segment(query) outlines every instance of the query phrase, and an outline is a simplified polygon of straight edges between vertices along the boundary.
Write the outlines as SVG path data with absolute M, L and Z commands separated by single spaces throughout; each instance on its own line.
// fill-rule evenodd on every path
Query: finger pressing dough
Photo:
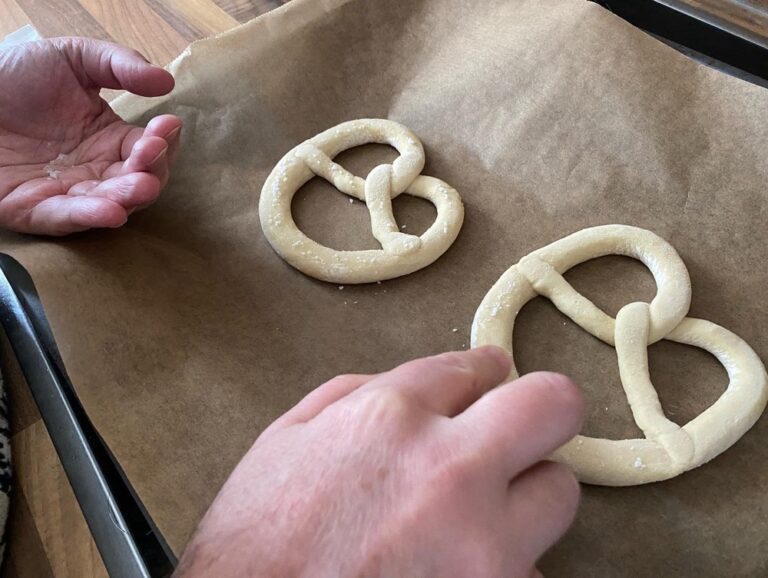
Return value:
M 582 482 L 612 486 L 635 485 L 668 479 L 706 463 L 733 445 L 759 418 L 768 400 L 768 377 L 761 361 L 748 344 L 731 332 L 709 321 L 686 317 L 691 299 L 690 279 L 682 260 L 668 243 L 650 231 L 623 225 L 606 225 L 582 230 L 531 253 L 507 270 L 486 295 L 475 315 L 472 330 L 472 346 L 499 345 L 511 354 L 514 321 L 521 308 L 538 294 L 549 298 L 559 310 L 590 333 L 616 348 L 621 380 L 634 418 L 646 438 L 614 440 L 578 436 L 555 452 L 552 458 L 570 466 Z M 666 339 L 703 348 L 716 357 L 728 372 L 728 388 L 713 405 L 682 427 L 666 418 L 648 372 L 647 346 L 661 339 Z M 614 320 L 577 291 L 561 276 L 565 271 L 582 262 L 609 254 L 625 255 L 641 260 L 651 271 L 657 283 L 657 294 L 650 304 L 639 302 L 625 305 Z M 513 363 L 511 379 L 518 377 Z
M 463 220 L 463 205 L 457 192 L 443 181 L 420 174 L 425 162 L 423 147 L 416 136 L 407 128 L 393 121 L 380 119 L 361 119 L 346 122 L 325 131 L 292 149 L 277 164 L 264 184 L 259 205 L 260 219 L 265 235 L 276 252 L 293 266 L 308 275 L 329 282 L 348 284 L 374 282 L 406 275 L 432 263 L 449 248 L 459 233 Z M 319 244 L 308 237 L 297 228 L 291 213 L 291 201 L 297 190 L 314 176 L 323 177 L 345 194 L 365 202 L 369 210 L 373 235 L 383 247 L 379 250 L 338 251 Z M 435 205 L 438 218 L 421 237 L 401 232 L 393 216 L 391 200 L 403 192 L 426 199 Z M 389 144 L 401 154 L 392 164 L 383 164 L 374 168 L 365 179 L 353 175 L 331 160 L 344 150 L 369 143 Z

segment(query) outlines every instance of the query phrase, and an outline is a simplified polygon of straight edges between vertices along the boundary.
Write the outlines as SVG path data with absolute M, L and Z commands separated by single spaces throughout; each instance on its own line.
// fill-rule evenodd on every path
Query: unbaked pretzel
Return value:
M 759 418 L 768 400 L 768 378 L 763 364 L 748 344 L 731 332 L 709 321 L 685 317 L 690 304 L 691 290 L 688 273 L 678 254 L 667 242 L 649 231 L 624 225 L 607 225 L 582 230 L 531 253 L 507 270 L 486 295 L 476 313 L 472 328 L 472 347 L 495 344 L 512 353 L 513 323 L 520 309 L 537 294 L 549 298 L 558 309 L 591 334 L 616 347 L 621 380 L 635 420 L 646 438 L 611 440 L 579 436 L 555 452 L 552 458 L 571 466 L 580 480 L 586 483 L 614 486 L 635 485 L 667 479 L 706 463 L 734 444 Z M 649 375 L 646 345 L 665 339 L 703 348 L 713 354 L 727 370 L 729 381 L 727 389 L 713 405 L 682 427 L 666 418 Z M 580 294 L 563 278 L 562 273 L 582 262 L 609 254 L 626 255 L 640 260 L 650 269 L 657 283 L 657 294 L 650 304 L 638 302 L 625 305 L 614 320 Z M 518 377 L 513 363 L 511 379 Z
M 263 186 L 259 208 L 261 225 L 268 240 L 277 253 L 293 266 L 308 275 L 325 281 L 348 284 L 374 282 L 405 275 L 431 264 L 449 248 L 459 233 L 463 220 L 463 206 L 458 193 L 444 182 L 432 177 L 420 175 L 425 163 L 423 148 L 416 135 L 407 128 L 393 121 L 380 119 L 362 119 L 346 122 L 325 131 L 292 149 L 277 164 Z M 338 251 L 319 244 L 308 237 L 297 228 L 291 213 L 291 201 L 298 189 L 315 175 L 325 178 L 343 193 L 365 202 L 369 209 L 373 234 L 382 246 L 380 250 Z M 403 192 L 424 198 L 433 203 L 437 210 L 437 219 L 421 237 L 401 232 L 393 216 L 391 200 Z M 392 164 L 383 164 L 374 168 L 365 179 L 355 176 L 331 160 L 344 150 L 369 143 L 389 144 L 401 154 Z

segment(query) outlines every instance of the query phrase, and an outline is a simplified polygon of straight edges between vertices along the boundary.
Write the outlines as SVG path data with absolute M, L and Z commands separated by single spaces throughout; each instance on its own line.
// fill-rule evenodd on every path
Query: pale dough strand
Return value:
M 693 458 L 694 448 L 692 440 L 684 430 L 665 416 L 656 391 L 651 381 L 648 367 L 647 348 L 650 319 L 648 304 L 636 302 L 624 306 L 617 315 L 615 340 L 620 376 L 635 422 L 643 432 L 646 438 L 660 444 L 674 462 L 684 466 Z

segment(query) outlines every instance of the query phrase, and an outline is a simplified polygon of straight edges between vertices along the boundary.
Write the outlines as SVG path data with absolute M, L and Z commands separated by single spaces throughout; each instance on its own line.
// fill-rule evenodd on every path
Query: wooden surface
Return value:
M 26 24 L 32 24 L 43 37 L 80 35 L 114 41 L 137 49 L 152 61 L 163 65 L 168 63 L 192 41 L 227 30 L 282 4 L 282 0 L 0 0 L 0 38 Z
M 71 578 L 107 577 L 106 571 L 36 408 L 9 350 L 7 342 L 1 342 L 2 366 L 9 389 L 14 477 L 8 532 L 8 549 L 0 578 Z M 192 41 L 227 30 L 282 4 L 282 0 L 0 0 L 0 39 L 29 23 L 44 37 L 79 35 L 114 41 L 137 49 L 154 62 L 165 66 Z

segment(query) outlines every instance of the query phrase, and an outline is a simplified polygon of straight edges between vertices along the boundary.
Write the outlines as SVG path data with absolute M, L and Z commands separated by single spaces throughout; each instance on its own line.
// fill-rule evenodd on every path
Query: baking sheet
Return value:
M 118 100 L 119 111 L 138 121 L 168 111 L 184 117 L 184 149 L 169 187 L 155 206 L 134 216 L 124 229 L 49 240 L 2 234 L 2 247 L 28 267 L 37 283 L 67 365 L 85 405 L 174 549 L 179 553 L 223 481 L 261 429 L 321 382 L 341 372 L 376 372 L 417 356 L 468 347 L 471 319 L 484 294 L 507 267 L 532 250 L 584 227 L 619 222 L 651 229 L 674 244 L 688 266 L 694 287 L 691 315 L 719 323 L 747 340 L 764 360 L 768 357 L 768 315 L 762 298 L 767 284 L 768 91 L 699 65 L 591 3 L 579 0 L 470 2 L 459 0 L 294 0 L 285 6 L 233 31 L 195 44 L 172 65 L 179 84 L 170 98 Z M 260 230 L 257 211 L 260 188 L 273 165 L 294 145 L 337 123 L 360 117 L 392 118 L 414 129 L 426 147 L 426 173 L 446 181 L 461 193 L 466 207 L 465 225 L 455 245 L 431 267 L 398 280 L 343 289 L 305 277 L 274 255 Z M 737 445 L 711 463 L 671 481 L 634 488 L 585 488 L 582 508 L 573 530 L 540 564 L 549 576 L 759 576 L 768 573 L 768 419 L 763 418 Z M 589 404 L 586 434 L 614 437 L 638 435 L 619 383 L 614 350 L 587 335 L 540 298 L 525 306 L 514 332 L 519 370 L 552 369 L 570 373 L 583 388 Z M 664 341 L 650 348 L 652 377 L 670 417 L 684 423 L 716 399 L 727 383 L 725 373 L 708 353 Z M 366 208 L 314 179 L 299 192 L 293 206 L 298 223 L 315 239 L 338 248 L 374 248 Z M 566 274 L 576 287 L 613 315 L 625 302 L 654 296 L 652 277 L 638 262 L 608 256 L 582 265 Z M 395 201 L 396 217 L 412 233 L 425 229 L 435 214 L 429 204 L 402 196 Z M 390 150 L 374 145 L 339 156 L 340 162 L 362 176 L 379 160 L 395 158 Z

